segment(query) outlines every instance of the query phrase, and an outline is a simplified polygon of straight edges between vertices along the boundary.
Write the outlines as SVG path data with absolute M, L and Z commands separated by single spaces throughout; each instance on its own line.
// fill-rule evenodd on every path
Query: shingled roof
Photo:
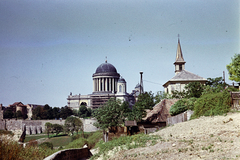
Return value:
M 168 83 L 172 82 L 176 82 L 180 81 L 181 83 L 181 81 L 194 82 L 194 81 L 201 82 L 201 81 L 203 82 L 207 82 L 207 79 L 204 78 L 190 72 L 185 70 L 183 70 L 177 74 L 171 79 L 163 85 L 165 87 Z

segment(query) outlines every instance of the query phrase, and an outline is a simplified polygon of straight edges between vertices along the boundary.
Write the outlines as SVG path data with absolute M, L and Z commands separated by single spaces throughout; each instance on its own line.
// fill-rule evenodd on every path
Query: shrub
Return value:
M 49 142 L 44 142 L 42 143 L 38 146 L 44 149 L 50 148 L 48 149 L 53 149 L 53 144 Z
M 181 99 L 175 103 L 175 104 L 171 106 L 170 110 L 170 114 L 173 116 L 181 113 L 187 110 L 192 110 L 194 109 L 194 105 L 197 99 L 198 98 L 193 97 L 189 99 L 183 98 L 185 99 Z
M 224 92 L 206 94 L 201 96 L 196 102 L 194 106 L 194 113 L 191 118 L 193 119 L 202 116 L 207 116 L 222 115 L 230 110 L 231 106 L 231 104 L 230 93 L 226 90 L 222 91 Z

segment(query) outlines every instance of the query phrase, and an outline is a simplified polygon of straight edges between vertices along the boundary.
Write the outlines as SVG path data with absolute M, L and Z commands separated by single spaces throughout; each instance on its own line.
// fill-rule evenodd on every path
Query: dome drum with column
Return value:
M 96 69 L 96 72 L 92 75 L 93 79 L 93 95 L 94 93 L 95 92 L 101 92 L 116 93 L 117 91 L 117 83 L 120 76 L 116 69 L 112 64 L 106 62 L 102 64 Z

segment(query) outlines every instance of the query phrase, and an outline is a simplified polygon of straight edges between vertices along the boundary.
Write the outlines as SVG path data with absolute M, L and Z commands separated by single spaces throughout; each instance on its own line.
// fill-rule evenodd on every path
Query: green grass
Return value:
M 111 141 L 106 142 L 101 141 L 96 144 L 96 147 L 99 147 L 99 152 L 92 157 L 91 158 L 91 159 L 95 159 L 101 155 L 105 156 L 104 157 L 104 158 L 108 158 L 107 157 L 106 153 L 107 154 L 109 150 L 111 150 L 117 146 L 121 147 L 119 148 L 122 149 L 124 145 L 124 149 L 128 149 L 128 150 L 133 148 L 144 147 L 147 145 L 145 144 L 152 145 L 156 144 L 157 141 L 161 141 L 163 139 L 159 136 L 155 135 L 135 134 L 137 135 L 129 136 L 124 136 L 117 138 L 116 138 Z
M 46 140 L 46 142 L 49 142 L 53 144 L 53 147 L 57 147 L 64 146 L 68 145 L 71 141 L 71 137 L 69 136 L 61 136 L 59 137 L 54 137 Z

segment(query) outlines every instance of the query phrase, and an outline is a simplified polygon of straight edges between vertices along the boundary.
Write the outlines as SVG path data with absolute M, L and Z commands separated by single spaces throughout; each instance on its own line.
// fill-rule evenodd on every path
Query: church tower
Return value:
M 183 70 L 185 70 L 185 65 L 186 61 L 185 63 L 182 52 L 179 37 L 178 39 L 178 43 L 176 56 L 176 60 L 174 64 L 175 66 L 175 75 L 176 75 Z

